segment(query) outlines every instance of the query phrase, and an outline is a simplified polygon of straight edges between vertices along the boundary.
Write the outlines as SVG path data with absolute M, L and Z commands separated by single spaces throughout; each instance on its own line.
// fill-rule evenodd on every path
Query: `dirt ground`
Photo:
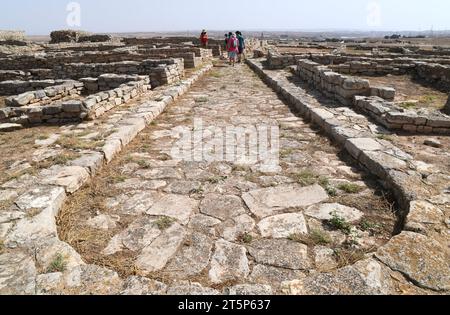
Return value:
M 38 127 L 24 129 L 8 133 L 0 133 L 0 149 L 2 153 L 0 156 L 0 183 L 3 183 L 26 173 L 33 173 L 36 169 L 37 164 L 33 160 L 33 153 L 37 150 L 36 141 L 48 139 L 53 134 L 59 131 L 59 126 L 40 126 Z
M 397 90 L 395 101 L 401 103 L 404 107 L 411 108 L 431 108 L 442 109 L 444 106 L 448 98 L 447 94 L 426 86 L 415 81 L 409 75 L 403 75 L 399 76 L 368 77 L 361 77 L 369 80 L 373 86 L 387 86 L 395 88 Z
M 397 146 L 409 154 L 413 155 L 415 159 L 428 164 L 433 165 L 441 170 L 442 174 L 450 174 L 450 136 L 438 136 L 420 135 L 398 134 L 389 137 L 389 140 Z M 431 138 L 437 140 L 442 144 L 441 148 L 436 148 L 428 146 L 424 144 L 424 141 Z M 446 182 L 448 186 L 450 186 L 450 182 Z

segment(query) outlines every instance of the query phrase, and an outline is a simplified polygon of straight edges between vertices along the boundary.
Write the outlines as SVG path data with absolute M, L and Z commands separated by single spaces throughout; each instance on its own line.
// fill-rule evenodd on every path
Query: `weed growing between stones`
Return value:
M 356 194 L 364 190 L 364 187 L 362 187 L 356 184 L 352 183 L 346 183 L 339 185 L 337 188 L 347 193 L 352 194 Z
M 65 135 L 58 139 L 56 143 L 62 147 L 66 149 L 85 150 L 91 150 L 102 146 L 105 143 L 102 141 L 85 141 L 81 139 L 74 135 Z
M 203 103 L 208 102 L 208 98 L 206 97 L 198 97 L 194 99 L 196 103 Z
M 47 269 L 47 273 L 62 272 L 66 271 L 67 263 L 63 255 L 59 253 L 55 255 L 55 256 Z
M 323 231 L 318 230 L 316 229 L 312 229 L 309 234 L 305 235 L 306 234 L 291 234 L 289 237 L 290 240 L 310 246 L 321 245 L 327 245 L 331 243 L 332 243 L 332 239 Z
M 339 230 L 348 235 L 350 235 L 352 231 L 352 225 L 347 222 L 344 218 L 340 216 L 335 212 L 332 213 L 332 218 L 328 221 L 329 225 L 333 228 Z
M 159 219 L 154 223 L 157 228 L 163 231 L 166 230 L 172 226 L 175 221 L 173 218 L 166 217 L 162 217 Z
M 217 184 L 221 182 L 226 180 L 229 177 L 225 176 L 216 176 L 209 178 L 207 181 L 212 184 Z
M 304 170 L 306 171 L 302 171 L 294 175 L 294 180 L 295 178 L 296 182 L 303 186 L 309 186 L 315 184 L 317 181 L 317 176 L 312 172 L 308 170 Z
M 51 157 L 43 161 L 35 163 L 35 167 L 39 169 L 44 169 L 49 168 L 53 165 L 65 165 L 69 162 L 74 160 L 80 157 L 82 155 L 81 154 L 73 152 L 65 152 L 52 157 Z
M 248 233 L 243 233 L 245 234 L 242 234 L 239 238 L 240 243 L 249 244 L 253 241 L 253 237 L 252 235 Z

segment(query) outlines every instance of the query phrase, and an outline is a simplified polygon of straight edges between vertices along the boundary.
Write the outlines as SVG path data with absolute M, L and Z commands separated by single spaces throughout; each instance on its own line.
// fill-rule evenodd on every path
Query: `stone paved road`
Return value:
M 91 185 L 74 194 L 59 218 L 61 238 L 78 250 L 85 261 L 114 269 L 122 276 L 141 275 L 168 285 L 170 293 L 201 290 L 190 286 L 188 290 L 177 282 L 184 280 L 197 282 L 206 287 L 228 292 L 277 293 L 283 281 L 298 279 L 315 271 L 326 272 L 362 259 L 364 255 L 387 242 L 394 228 L 395 218 L 389 203 L 372 179 L 352 165 L 350 160 L 307 123 L 295 115 L 288 106 L 245 65 L 235 67 L 216 67 L 136 138 L 122 154 L 101 172 Z M 241 155 L 232 161 L 190 161 L 174 159 L 172 148 L 185 138 L 186 133 L 197 131 L 200 118 L 205 129 L 205 138 L 219 149 L 222 143 L 209 127 L 247 127 L 264 125 L 279 128 L 279 169 L 263 169 L 260 164 L 246 165 Z M 212 146 L 199 150 L 202 140 L 198 138 L 188 153 L 217 153 Z M 245 145 L 236 145 L 241 150 Z

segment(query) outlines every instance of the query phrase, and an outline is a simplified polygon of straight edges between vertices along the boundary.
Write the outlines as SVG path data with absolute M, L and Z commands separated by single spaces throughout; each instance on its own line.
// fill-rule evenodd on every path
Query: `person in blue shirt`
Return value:
M 240 31 L 237 31 L 236 33 L 239 44 L 238 47 L 239 52 L 238 53 L 238 62 L 241 63 L 242 61 L 242 56 L 244 55 L 245 49 L 245 39 Z

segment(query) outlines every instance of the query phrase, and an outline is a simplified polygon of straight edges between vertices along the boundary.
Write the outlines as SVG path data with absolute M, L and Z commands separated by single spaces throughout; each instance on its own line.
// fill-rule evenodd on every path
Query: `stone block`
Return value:
M 346 149 L 355 159 L 359 159 L 359 157 L 363 151 L 380 151 L 384 149 L 384 148 L 385 147 L 375 140 L 371 138 L 354 138 L 352 139 L 348 139 L 345 144 Z
M 83 105 L 81 101 L 70 101 L 62 104 L 61 107 L 63 112 L 74 113 L 78 113 L 82 111 Z

